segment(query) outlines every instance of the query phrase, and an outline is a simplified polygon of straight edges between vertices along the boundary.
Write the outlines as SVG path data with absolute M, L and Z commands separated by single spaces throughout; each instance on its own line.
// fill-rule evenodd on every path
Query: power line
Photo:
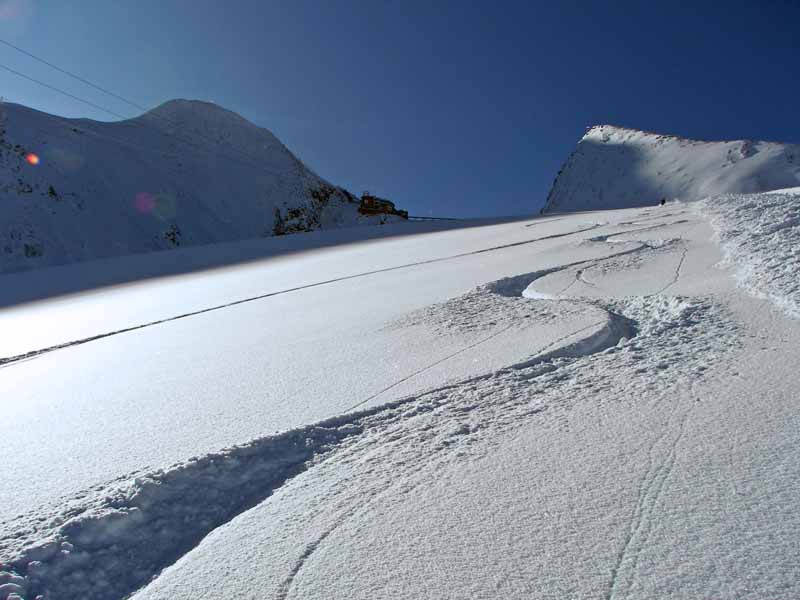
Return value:
M 138 104 L 100 86 L 90 81 L 39 57 L 7 41 L 0 38 L 1 43 L 33 59 L 75 79 L 93 88 L 128 104 L 142 111 L 147 111 L 148 109 Z
M 61 89 L 31 77 L 0 63 L 0 68 L 12 73 L 20 77 L 52 90 L 97 109 L 123 119 L 128 119 L 128 117 L 115 112 L 89 101 L 74 95 Z
M 145 112 L 149 116 L 163 121 L 175 127 L 180 127 L 180 123 L 162 115 L 155 113 L 140 104 L 126 98 L 73 73 L 46 60 L 5 40 L 0 39 L 1 43 L 31 58 L 106 94 L 119 99 L 134 107 Z M 125 120 L 131 118 L 84 99 L 51 85 L 33 78 L 0 63 L 0 67 L 21 77 L 55 91 L 97 109 Z M 230 145 L 230 150 L 236 153 L 239 157 L 244 158 L 246 162 L 224 154 L 221 150 L 217 150 L 218 154 L 241 165 L 258 169 L 263 169 L 264 165 L 259 163 L 259 159 Z M 216 147 L 220 141 L 199 131 L 193 131 L 192 135 L 204 139 Z M 172 136 L 176 139 L 190 146 L 194 146 L 191 140 L 183 139 L 175 133 L 162 132 Z
M 89 106 L 127 121 L 130 117 L 123 115 L 97 104 L 27 75 L 0 63 L 0 68 L 12 73 L 20 77 L 49 89 L 55 91 Z M 265 167 L 257 163 L 258 159 L 231 146 L 230 149 L 246 159 L 246 162 L 229 155 L 224 154 L 221 150 L 217 150 L 217 153 L 227 159 L 247 167 L 262 169 Z M 163 116 L 148 111 L 147 113 L 151 116 L 162 120 L 177 127 L 181 124 Z M 181 137 L 176 133 L 161 132 L 172 136 L 177 140 L 190 146 L 194 146 L 190 140 Z M 193 135 L 204 139 L 216 145 L 218 141 L 196 130 Z M 121 143 L 128 143 L 118 139 L 116 140 Z M 105 136 L 111 139 L 117 139 L 110 136 Z

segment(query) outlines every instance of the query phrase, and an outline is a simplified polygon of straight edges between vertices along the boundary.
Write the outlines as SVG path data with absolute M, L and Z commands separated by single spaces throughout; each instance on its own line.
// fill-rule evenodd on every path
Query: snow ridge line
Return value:
M 588 227 L 568 232 L 481 249 L 449 256 L 410 263 L 369 271 L 280 290 L 242 299 L 137 325 L 47 347 L 12 356 L 0 358 L 0 368 L 6 367 L 12 364 L 37 357 L 47 353 L 150 327 L 244 304 L 284 294 L 388 272 L 403 269 L 462 258 L 468 256 L 501 250 L 522 245 L 564 237 L 584 232 L 602 225 L 595 223 Z
M 224 450 L 128 480 L 66 502 L 67 507 L 45 518 L 24 515 L 5 524 L 0 550 L 7 558 L 0 562 L 0 571 L 10 572 L 24 580 L 19 593 L 54 600 L 79 596 L 87 599 L 118 600 L 135 591 L 191 549 L 210 532 L 270 496 L 282 484 L 320 461 L 350 439 L 357 440 L 369 425 L 369 417 L 395 419 L 397 409 L 418 399 L 414 396 Z M 531 378 L 540 377 L 582 358 L 619 344 L 623 337 L 635 335 L 635 322 L 609 311 L 610 321 L 597 332 L 562 349 L 544 351 L 525 363 L 425 392 L 430 395 L 469 385 L 479 380 L 528 369 Z M 529 282 L 536 278 L 533 273 L 521 278 Z M 563 338 L 574 337 L 588 328 L 583 328 Z M 493 293 L 491 284 L 482 288 Z M 198 500 L 185 504 L 186 497 Z M 80 582 L 91 579 L 89 587 Z

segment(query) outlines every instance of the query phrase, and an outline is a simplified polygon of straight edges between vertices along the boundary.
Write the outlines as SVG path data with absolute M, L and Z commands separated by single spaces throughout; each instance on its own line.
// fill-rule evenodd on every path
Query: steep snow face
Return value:
M 9 103 L 0 105 L 0 234 L 0 273 L 85 260 L 324 228 L 379 222 L 378 218 L 359 215 L 355 197 L 321 179 L 293 155 L 273 134 L 214 104 L 175 99 L 139 117 L 116 123 L 61 118 Z
M 544 212 L 562 212 L 614 208 L 624 208 L 656 204 L 663 198 L 690 201 L 728 193 L 752 193 L 796 186 L 800 181 L 800 145 L 753 141 L 705 142 L 600 124 L 590 129 L 582 139 L 559 173 L 548 196 Z

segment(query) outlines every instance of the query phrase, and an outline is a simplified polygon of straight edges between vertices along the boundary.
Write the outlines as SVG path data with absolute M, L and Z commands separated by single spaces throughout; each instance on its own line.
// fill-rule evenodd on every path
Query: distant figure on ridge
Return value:
M 662 197 L 660 201 L 660 205 L 663 206 L 666 204 L 666 198 L 664 197 Z

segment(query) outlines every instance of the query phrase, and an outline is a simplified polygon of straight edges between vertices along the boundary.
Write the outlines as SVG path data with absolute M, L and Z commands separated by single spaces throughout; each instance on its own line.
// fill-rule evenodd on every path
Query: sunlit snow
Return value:
M 0 392 L 9 417 L 0 424 L 7 455 L 0 498 L 1 593 L 27 597 L 104 599 L 291 598 L 794 598 L 798 591 L 796 560 L 800 536 L 797 355 L 800 323 L 796 318 L 797 194 L 731 195 L 714 200 L 520 220 L 355 242 L 305 250 L 321 232 L 297 239 L 295 250 L 237 266 L 109 288 L 4 310 L 3 323 L 17 328 L 14 341 L 3 340 Z M 17 282 L 38 280 L 36 272 L 14 275 Z

